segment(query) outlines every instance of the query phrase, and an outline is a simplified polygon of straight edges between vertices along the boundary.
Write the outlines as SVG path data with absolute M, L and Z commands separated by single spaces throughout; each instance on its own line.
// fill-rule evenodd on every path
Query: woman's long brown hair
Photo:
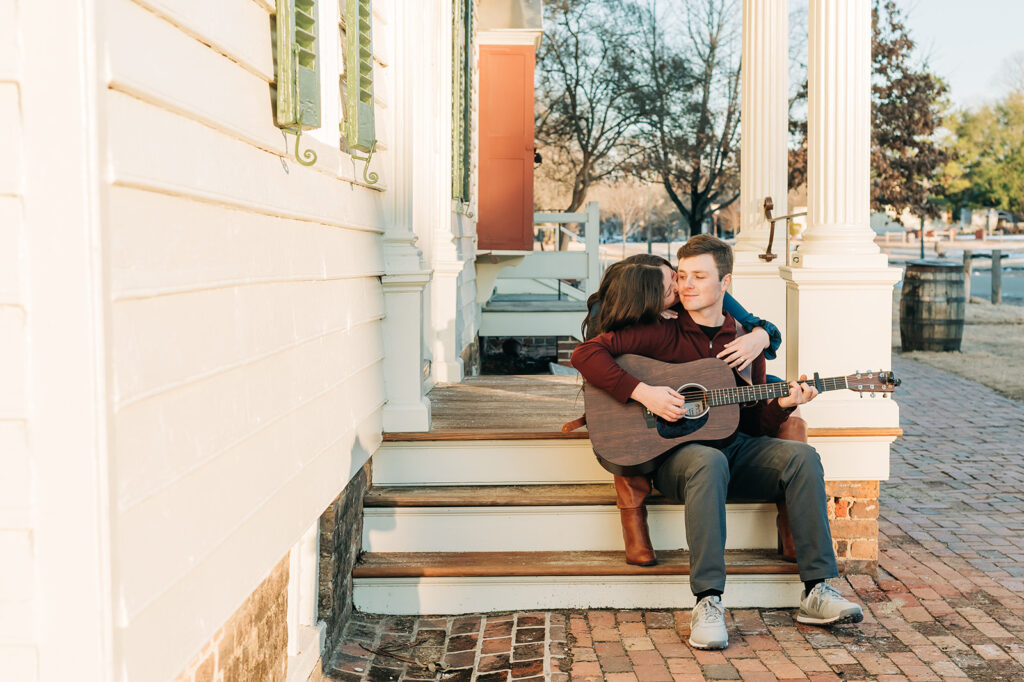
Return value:
M 663 285 L 660 270 L 662 266 L 675 270 L 669 261 L 662 257 L 651 254 L 637 254 L 609 265 L 605 272 L 597 292 L 591 295 L 587 301 L 587 308 L 588 314 L 581 326 L 582 339 L 587 340 L 603 332 L 614 330 L 605 327 L 603 312 L 605 308 L 604 302 L 608 297 L 609 290 L 616 288 L 619 277 L 633 265 L 652 266 L 659 270 L 658 275 L 658 285 L 659 293 L 657 314 L 660 314 L 664 296 L 664 292 L 660 290 Z M 637 320 L 617 324 L 622 312 L 617 311 L 615 315 L 607 318 L 617 329 L 633 324 Z M 601 310 L 594 316 L 595 305 L 599 306 Z M 621 298 L 621 293 L 616 293 L 617 297 Z

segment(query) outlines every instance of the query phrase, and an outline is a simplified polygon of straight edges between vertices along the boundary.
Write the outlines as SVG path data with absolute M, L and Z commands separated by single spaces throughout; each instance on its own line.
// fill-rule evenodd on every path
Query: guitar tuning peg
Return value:
M 872 398 L 875 398 L 876 397 L 876 393 L 874 392 L 872 392 L 871 395 Z

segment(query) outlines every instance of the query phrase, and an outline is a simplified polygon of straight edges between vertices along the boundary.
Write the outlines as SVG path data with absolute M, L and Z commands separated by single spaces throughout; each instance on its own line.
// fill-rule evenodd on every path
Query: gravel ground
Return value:
M 966 321 L 961 352 L 916 351 L 905 353 L 900 352 L 899 319 L 899 292 L 897 288 L 893 310 L 893 349 L 902 357 L 924 363 L 981 383 L 1012 399 L 1024 402 L 1024 373 L 1019 371 L 1024 365 L 1024 307 L 1008 304 L 994 305 L 985 299 L 972 297 L 966 311 Z

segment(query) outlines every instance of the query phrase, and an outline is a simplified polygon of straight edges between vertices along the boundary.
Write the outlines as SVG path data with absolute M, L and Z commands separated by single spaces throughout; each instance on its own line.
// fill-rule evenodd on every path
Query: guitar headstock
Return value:
M 893 372 L 880 370 L 876 372 L 857 372 L 846 377 L 847 387 L 850 390 L 863 393 L 890 393 L 903 382 L 900 379 L 896 378 Z

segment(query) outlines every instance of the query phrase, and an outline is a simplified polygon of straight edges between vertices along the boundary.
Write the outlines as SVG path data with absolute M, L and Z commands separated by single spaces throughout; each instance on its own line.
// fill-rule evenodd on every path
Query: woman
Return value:
M 634 324 L 648 324 L 661 317 L 668 319 L 676 318 L 681 310 L 675 285 L 676 271 L 665 258 L 642 253 L 617 262 L 608 267 L 597 292 L 588 299 L 588 317 L 584 320 L 581 331 L 585 340 L 604 332 L 617 330 Z M 624 540 L 627 563 L 644 566 L 654 565 L 658 561 L 649 536 L 645 501 L 652 489 L 648 476 L 616 476 L 614 480 Z M 744 370 L 762 351 L 767 359 L 773 359 L 781 340 L 781 333 L 774 325 L 749 313 L 730 295 L 726 293 L 724 307 L 748 332 L 731 341 L 718 356 L 737 371 Z M 784 505 L 780 503 L 777 521 L 779 532 L 779 550 L 785 559 L 796 560 Z M 806 442 L 806 422 L 798 417 L 792 417 L 784 423 L 776 437 Z M 659 279 L 650 271 L 656 268 L 661 270 L 661 292 L 654 288 Z

